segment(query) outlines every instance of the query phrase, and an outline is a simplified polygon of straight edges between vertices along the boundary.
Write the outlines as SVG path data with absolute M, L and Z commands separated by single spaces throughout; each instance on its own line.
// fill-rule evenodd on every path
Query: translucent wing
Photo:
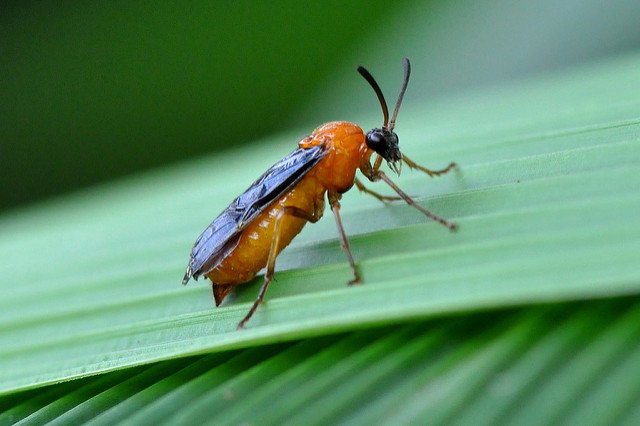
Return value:
M 327 154 L 323 146 L 315 146 L 310 148 L 303 149 L 299 148 L 275 164 L 262 175 L 242 194 L 233 201 L 203 232 L 196 241 L 193 247 L 187 269 L 183 279 L 183 284 L 187 283 L 191 277 L 196 278 L 212 270 L 225 253 L 234 248 L 239 238 L 241 231 L 259 214 L 296 184 L 314 166 Z

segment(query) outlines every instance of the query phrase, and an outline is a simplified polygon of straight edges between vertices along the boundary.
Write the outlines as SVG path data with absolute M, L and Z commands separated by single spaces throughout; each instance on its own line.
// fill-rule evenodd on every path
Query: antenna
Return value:
M 409 59 L 405 57 L 403 60 L 404 74 L 404 80 L 397 100 L 392 118 L 388 130 L 392 131 L 395 126 L 396 121 L 399 110 L 405 93 L 408 85 L 411 69 L 411 67 Z
M 357 70 L 365 79 L 372 87 L 378 98 L 382 108 L 384 121 L 383 124 L 383 128 L 387 128 L 389 117 L 388 108 L 383 94 L 379 86 L 373 77 L 366 68 L 362 66 L 358 66 Z M 394 121 L 395 119 L 395 114 L 397 114 L 397 111 L 394 115 Z M 397 110 L 397 105 L 395 109 Z M 405 86 L 406 89 L 406 83 Z
M 382 128 L 391 131 L 394 129 L 398 113 L 405 93 L 408 85 L 411 71 L 411 67 L 409 59 L 405 57 L 403 60 L 404 76 L 403 82 L 394 110 L 390 124 L 389 121 L 389 117 L 388 108 L 383 94 L 379 86 L 367 69 L 362 66 L 358 66 L 357 70 L 369 83 L 372 87 L 378 98 L 382 108 L 384 120 Z

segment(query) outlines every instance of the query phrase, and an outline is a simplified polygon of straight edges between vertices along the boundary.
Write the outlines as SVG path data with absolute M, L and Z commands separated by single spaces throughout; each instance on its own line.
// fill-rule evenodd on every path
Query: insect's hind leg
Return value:
M 258 295 L 251 308 L 244 318 L 238 324 L 237 328 L 241 330 L 253 315 L 263 300 L 269 285 L 273 278 L 275 270 L 275 263 L 278 252 L 281 234 L 282 222 L 282 218 L 286 215 L 297 217 L 313 223 L 318 221 L 320 217 L 293 206 L 286 206 L 279 212 L 275 221 L 274 230 L 274 236 L 272 240 L 266 267 L 266 272 L 264 276 L 264 281 L 259 291 Z
M 457 169 L 458 165 L 454 162 L 451 162 L 448 166 L 442 169 L 436 170 L 429 169 L 419 165 L 413 161 L 403 154 L 402 159 L 411 169 L 416 169 L 421 171 L 425 173 L 431 177 L 444 175 L 445 174 L 452 170 Z

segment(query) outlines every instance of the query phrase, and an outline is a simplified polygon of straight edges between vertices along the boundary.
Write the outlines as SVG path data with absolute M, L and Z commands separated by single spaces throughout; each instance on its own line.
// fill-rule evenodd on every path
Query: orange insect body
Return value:
M 244 229 L 236 246 L 220 263 L 217 267 L 206 275 L 214 284 L 214 295 L 218 306 L 234 285 L 250 281 L 267 263 L 271 244 L 274 238 L 275 222 L 283 206 L 292 206 L 302 210 L 317 219 L 321 219 L 324 209 L 326 191 L 344 193 L 353 186 L 357 169 L 363 161 L 369 161 L 372 151 L 367 147 L 363 130 L 358 126 L 349 122 L 330 122 L 319 127 L 310 135 L 299 142 L 299 148 L 308 148 L 321 144 L 327 152 L 326 156 L 316 165 L 288 192 L 261 213 Z M 288 215 L 282 217 L 277 253 L 283 250 L 302 229 L 308 221 L 298 217 Z
M 360 283 L 360 276 L 351 252 L 340 214 L 340 196 L 355 184 L 359 190 L 385 201 L 401 199 L 428 217 L 453 230 L 456 225 L 426 210 L 390 180 L 380 167 L 384 160 L 399 176 L 402 162 L 431 176 L 440 176 L 456 167 L 453 162 L 442 170 L 431 170 L 418 165 L 400 152 L 398 136 L 394 131 L 397 115 L 408 83 L 410 72 L 410 61 L 405 58 L 403 63 L 405 73 L 403 83 L 391 119 L 382 91 L 369 72 L 361 66 L 357 70 L 373 88 L 381 105 L 384 119 L 382 127 L 373 129 L 365 134 L 361 128 L 353 123 L 341 121 L 327 123 L 319 127 L 309 136 L 299 141 L 297 149 L 270 168 L 224 210 L 199 237 L 193 247 L 189 263 L 182 281 L 184 285 L 191 279 L 205 274 L 212 282 L 215 301 L 218 306 L 234 285 L 247 282 L 266 266 L 263 284 L 253 305 L 238 327 L 242 328 L 259 306 L 274 275 L 276 257 L 302 229 L 307 222 L 315 222 L 322 218 L 326 197 L 335 218 L 342 246 L 354 274 L 350 284 Z M 383 196 L 369 189 L 355 176 L 358 169 L 371 182 L 383 181 L 397 193 L 397 197 Z M 371 157 L 375 152 L 376 158 L 373 164 Z

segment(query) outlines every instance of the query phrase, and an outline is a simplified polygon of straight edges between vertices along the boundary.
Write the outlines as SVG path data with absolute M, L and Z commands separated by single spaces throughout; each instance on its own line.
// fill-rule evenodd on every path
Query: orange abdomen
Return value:
M 311 214 L 323 211 L 325 190 L 317 182 L 313 169 L 293 188 L 286 194 L 260 214 L 243 230 L 237 245 L 207 276 L 215 285 L 230 285 L 239 284 L 249 281 L 266 265 L 274 235 L 275 222 L 278 215 L 283 206 L 295 206 Z M 281 218 L 282 223 L 280 241 L 278 253 L 288 245 L 291 241 L 302 229 L 307 222 L 303 219 L 286 215 Z

